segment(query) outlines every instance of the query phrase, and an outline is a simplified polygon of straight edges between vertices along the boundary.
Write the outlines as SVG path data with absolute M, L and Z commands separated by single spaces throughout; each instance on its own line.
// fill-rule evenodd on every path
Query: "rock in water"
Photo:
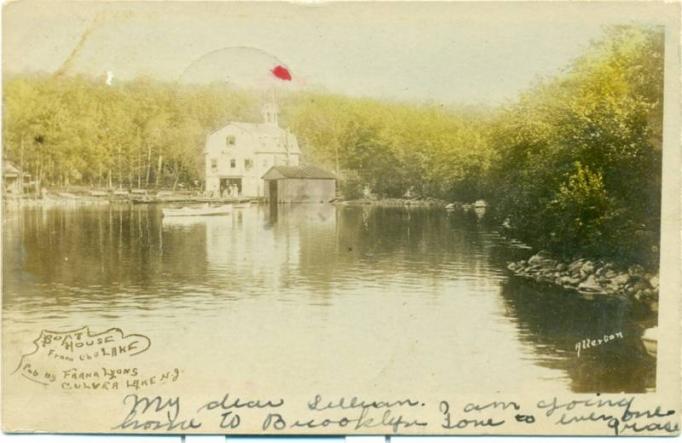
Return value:
M 614 279 L 618 275 L 618 273 L 611 269 L 607 269 L 603 274 L 604 278 L 610 279 Z
M 580 279 L 568 276 L 565 276 L 561 277 L 561 284 L 567 287 L 573 287 L 573 288 L 577 287 L 580 283 Z
M 575 275 L 579 274 L 584 262 L 584 260 L 580 259 L 573 262 L 568 266 L 568 270 L 571 274 Z
M 649 282 L 652 288 L 657 289 L 658 289 L 659 285 L 659 277 L 657 274 L 649 279 Z
M 628 274 L 632 277 L 643 277 L 644 273 L 644 270 L 642 266 L 638 265 L 633 265 L 628 268 Z
M 623 273 L 611 278 L 611 282 L 616 285 L 619 286 L 623 286 L 627 284 L 630 280 L 630 278 L 629 274 Z
M 534 255 L 528 260 L 528 264 L 533 265 L 538 265 L 544 260 L 544 256 L 543 258 L 539 253 Z
M 595 266 L 594 265 L 591 261 L 588 261 L 584 263 L 580 269 L 580 272 L 583 277 L 593 274 L 595 270 Z
M 639 280 L 632 285 L 633 289 L 635 292 L 643 290 L 650 289 L 650 285 L 644 280 Z
M 578 285 L 578 290 L 588 292 L 603 292 L 603 288 L 599 284 L 596 279 L 594 275 L 589 275 L 585 280 Z

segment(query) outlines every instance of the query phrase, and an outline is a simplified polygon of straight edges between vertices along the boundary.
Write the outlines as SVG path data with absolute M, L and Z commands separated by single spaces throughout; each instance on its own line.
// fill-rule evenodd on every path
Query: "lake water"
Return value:
M 571 293 L 541 288 L 512 276 L 506 269 L 507 261 L 528 257 L 532 251 L 514 246 L 472 214 L 426 209 L 314 206 L 282 206 L 273 214 L 266 206 L 254 206 L 223 216 L 163 219 L 158 205 L 7 209 L 3 214 L 3 345 L 5 370 L 13 369 L 42 329 L 66 330 L 88 325 L 93 331 L 116 327 L 150 336 L 158 365 L 183 363 L 184 371 L 198 377 L 214 374 L 248 374 L 262 383 L 252 389 L 283 386 L 292 378 L 305 380 L 313 390 L 331 380 L 361 392 L 379 384 L 385 392 L 405 393 L 444 389 L 462 393 L 529 392 L 641 392 L 655 389 L 655 360 L 644 353 L 639 338 L 645 323 L 626 303 L 616 300 L 588 301 Z M 619 332 L 625 337 L 577 355 L 576 342 Z

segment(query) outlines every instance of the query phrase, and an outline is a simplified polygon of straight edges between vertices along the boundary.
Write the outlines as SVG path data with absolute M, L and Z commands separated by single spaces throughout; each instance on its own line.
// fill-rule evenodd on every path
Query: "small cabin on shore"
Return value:
M 3 193 L 9 195 L 19 195 L 23 194 L 30 184 L 26 181 L 30 180 L 30 175 L 23 173 L 23 171 L 7 160 L 3 160 L 2 165 Z
M 336 196 L 336 176 L 330 172 L 315 166 L 273 166 L 263 175 L 265 196 L 271 203 L 322 203 L 332 201 Z

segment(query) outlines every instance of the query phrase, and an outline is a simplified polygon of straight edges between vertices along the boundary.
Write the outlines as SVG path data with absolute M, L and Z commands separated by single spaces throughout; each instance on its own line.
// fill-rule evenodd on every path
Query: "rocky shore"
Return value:
M 541 283 L 557 285 L 566 289 L 575 291 L 588 298 L 599 296 L 617 296 L 624 297 L 644 305 L 654 312 L 658 312 L 658 298 L 659 276 L 645 271 L 641 265 L 633 265 L 625 269 L 619 268 L 614 264 L 602 261 L 593 261 L 586 259 L 578 259 L 568 263 L 555 258 L 545 251 L 541 251 L 528 259 L 509 263 L 507 268 L 516 275 L 525 278 Z
M 370 206 L 393 207 L 445 207 L 448 203 L 447 201 L 430 198 L 416 199 L 398 198 L 376 199 L 365 198 L 367 199 L 345 200 L 339 200 L 334 202 L 334 204 L 348 206 Z

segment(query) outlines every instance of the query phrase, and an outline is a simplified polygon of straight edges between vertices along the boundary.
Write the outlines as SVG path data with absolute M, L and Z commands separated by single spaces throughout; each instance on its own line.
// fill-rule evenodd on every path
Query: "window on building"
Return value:
M 244 162 L 244 166 L 246 170 L 250 170 L 253 166 L 253 160 L 251 159 L 245 159 Z
M 232 168 L 236 168 L 236 159 L 231 159 L 230 162 L 230 167 Z
M 211 168 L 213 171 L 217 170 L 218 165 L 217 160 L 218 159 L 211 159 L 210 162 Z
M 233 135 L 228 135 L 226 138 L 226 143 L 228 146 L 235 145 L 236 141 L 236 137 Z

